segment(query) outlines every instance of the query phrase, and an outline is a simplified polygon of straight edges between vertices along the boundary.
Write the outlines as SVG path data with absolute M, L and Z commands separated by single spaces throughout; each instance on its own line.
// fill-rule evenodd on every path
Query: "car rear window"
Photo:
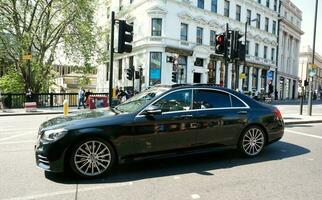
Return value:
M 199 109 L 218 108 L 231 107 L 231 105 L 230 98 L 228 94 L 223 92 L 212 90 L 200 89 L 196 89 L 198 90 L 194 90 L 193 107 L 193 109 Z
M 237 98 L 235 96 L 231 95 L 232 108 L 233 107 L 246 107 L 246 105 L 241 101 Z

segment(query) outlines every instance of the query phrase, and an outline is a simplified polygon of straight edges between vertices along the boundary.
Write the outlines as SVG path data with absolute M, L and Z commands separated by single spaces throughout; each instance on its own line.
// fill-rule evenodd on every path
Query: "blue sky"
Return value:
M 305 32 L 301 39 L 301 46 L 305 46 L 310 45 L 312 48 L 313 42 L 313 34 L 314 22 L 315 8 L 315 4 L 316 0 L 292 0 L 292 1 L 298 8 L 302 10 L 303 14 L 302 15 L 303 20 L 302 21 L 302 30 Z M 316 52 L 322 55 L 322 5 L 322 1 L 319 1 L 318 11 L 317 24 L 316 45 Z

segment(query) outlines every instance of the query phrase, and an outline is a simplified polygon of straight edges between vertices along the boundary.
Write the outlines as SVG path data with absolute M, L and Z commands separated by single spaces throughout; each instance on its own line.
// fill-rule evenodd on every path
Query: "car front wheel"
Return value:
M 97 138 L 93 139 L 87 139 L 80 142 L 74 147 L 69 161 L 72 169 L 76 174 L 82 177 L 88 178 L 92 178 L 100 176 L 110 171 L 114 164 L 115 160 L 115 153 L 112 147 L 109 143 L 104 140 Z
M 259 127 L 255 126 L 250 126 L 244 131 L 240 139 L 239 144 L 239 149 L 242 154 L 248 157 L 253 157 L 259 154 L 263 149 L 265 145 L 265 134 L 263 130 Z

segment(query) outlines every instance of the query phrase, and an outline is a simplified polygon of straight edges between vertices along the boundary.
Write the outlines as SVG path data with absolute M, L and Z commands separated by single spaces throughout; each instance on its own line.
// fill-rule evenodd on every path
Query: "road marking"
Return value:
M 0 132 L 0 134 L 5 134 L 9 132 L 10 132 L 11 135 L 11 132 L 17 132 L 24 131 L 22 132 L 29 131 L 31 132 L 32 130 L 34 133 L 34 131 L 38 132 L 37 128 L 27 128 L 23 129 L 2 129 Z
M 24 140 L 26 141 L 21 141 L 7 142 L 1 142 L 0 145 L 15 144 L 31 143 L 36 143 L 36 140 Z
M 311 161 L 315 161 L 314 160 L 313 158 L 307 158 L 307 160 Z
M 57 191 L 59 192 L 45 193 L 39 194 L 27 196 L 17 197 L 5 199 L 2 200 L 21 200 L 40 199 L 44 199 L 47 197 L 51 197 L 61 195 L 69 194 L 73 194 L 76 192 L 75 189 L 69 189 L 71 190 Z M 124 183 L 115 183 L 103 186 L 90 187 L 81 189 L 78 189 L 78 192 L 85 192 L 95 190 L 105 189 L 110 188 L 120 187 L 129 186 L 133 185 L 133 182 L 126 182 Z
M 31 134 L 22 133 L 24 134 L 19 134 L 7 137 L 3 138 L 0 139 L 0 142 L 12 139 L 13 138 L 14 138 L 26 135 L 30 135 Z
M 180 177 L 178 176 L 174 176 L 175 181 L 176 180 L 180 179 Z
M 193 199 L 200 199 L 200 195 L 196 194 L 192 194 L 191 197 Z
M 322 139 L 322 136 L 319 136 L 305 133 L 297 131 L 290 130 L 286 130 L 286 132 L 288 132 L 300 135 L 311 137 L 319 139 Z

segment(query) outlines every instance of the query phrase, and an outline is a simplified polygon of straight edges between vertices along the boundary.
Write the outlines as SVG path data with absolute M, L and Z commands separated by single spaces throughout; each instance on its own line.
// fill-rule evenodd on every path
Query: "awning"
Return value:
M 167 46 L 166 48 L 165 46 L 165 52 L 173 53 L 178 54 L 181 56 L 191 56 L 193 55 L 193 51 L 192 50 L 182 49 L 174 47 Z

